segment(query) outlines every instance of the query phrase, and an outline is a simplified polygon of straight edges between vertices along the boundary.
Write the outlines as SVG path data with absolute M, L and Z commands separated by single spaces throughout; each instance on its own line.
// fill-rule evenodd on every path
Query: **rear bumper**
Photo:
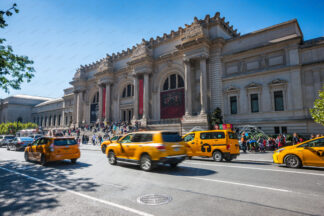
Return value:
M 183 159 L 184 161 L 187 155 L 175 155 L 173 156 L 161 157 L 160 160 L 156 161 L 158 163 L 168 164 L 171 163 L 179 163 L 183 161 Z
M 69 159 L 76 159 L 80 158 L 80 153 L 72 153 L 74 154 L 69 154 L 57 155 L 51 154 L 49 158 L 49 161 L 55 161 Z

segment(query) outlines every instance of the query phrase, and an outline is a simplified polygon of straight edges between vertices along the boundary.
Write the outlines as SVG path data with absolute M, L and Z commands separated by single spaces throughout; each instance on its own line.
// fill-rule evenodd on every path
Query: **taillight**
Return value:
M 155 147 L 160 151 L 165 151 L 166 149 L 164 145 L 159 145 Z
M 50 146 L 50 151 L 53 152 L 54 150 L 54 144 L 53 142 Z
M 22 142 L 18 142 L 17 144 L 21 145 L 25 143 Z
M 226 150 L 230 150 L 230 144 L 227 144 L 226 148 L 228 149 Z

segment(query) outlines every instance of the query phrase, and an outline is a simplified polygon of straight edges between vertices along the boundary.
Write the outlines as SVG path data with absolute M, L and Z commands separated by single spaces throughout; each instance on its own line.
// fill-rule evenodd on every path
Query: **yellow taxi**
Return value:
M 324 167 L 324 137 L 321 137 L 309 140 L 293 146 L 287 146 L 279 149 L 275 151 L 273 155 L 273 159 L 274 163 L 281 164 L 286 164 L 287 167 L 292 168 L 299 168 L 303 166 L 303 165 L 308 166 L 315 166 Z
M 122 136 L 113 136 L 111 139 L 103 141 L 101 144 L 101 147 L 102 153 L 106 153 L 106 149 L 109 144 L 117 142 Z
M 183 136 L 183 140 L 187 143 L 187 154 L 189 159 L 193 156 L 212 157 L 214 161 L 221 162 L 224 158 L 226 161 L 230 161 L 236 158 L 240 153 L 239 145 L 238 140 L 236 135 L 233 131 L 227 130 L 209 130 L 205 131 L 194 131 L 187 134 Z
M 186 151 L 185 144 L 177 132 L 159 131 L 142 131 L 140 132 L 130 133 L 126 135 L 119 139 L 117 143 L 112 143 L 107 146 L 106 155 L 107 153 L 108 160 L 111 165 L 115 165 L 119 162 L 129 163 L 139 165 L 141 169 L 145 171 L 149 171 L 153 169 L 158 163 L 164 164 L 168 164 L 172 167 L 175 167 L 186 158 Z
M 55 161 L 67 159 L 71 159 L 71 163 L 76 163 L 77 159 L 80 158 L 80 151 L 79 146 L 76 140 L 72 137 L 41 137 L 25 148 L 24 156 L 26 161 L 37 161 L 44 165 L 51 161 Z

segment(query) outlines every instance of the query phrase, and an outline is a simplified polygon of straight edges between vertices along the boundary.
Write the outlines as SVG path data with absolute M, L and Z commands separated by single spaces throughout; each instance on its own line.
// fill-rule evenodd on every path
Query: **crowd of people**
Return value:
M 271 137 L 261 136 L 257 139 L 252 139 L 254 138 L 249 137 L 249 135 L 245 133 L 242 133 L 240 143 L 241 141 L 241 148 L 245 154 L 247 152 L 245 151 L 253 152 L 251 151 L 258 152 L 265 152 L 266 150 L 273 151 L 277 149 L 281 148 L 287 145 L 287 136 L 284 134 L 280 134 L 276 137 L 275 138 Z M 302 137 L 297 135 L 297 133 L 294 133 L 292 139 L 290 143 L 293 145 L 295 145 L 305 141 Z M 324 136 L 324 134 L 316 134 L 318 135 L 311 134 L 310 139 L 312 139 Z

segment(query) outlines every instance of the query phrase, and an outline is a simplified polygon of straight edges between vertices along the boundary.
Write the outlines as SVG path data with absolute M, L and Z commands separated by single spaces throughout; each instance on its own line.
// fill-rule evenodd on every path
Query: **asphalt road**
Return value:
M 50 163 L 46 168 L 36 163 L 25 162 L 23 158 L 23 152 L 14 152 L 1 148 L 0 153 L 0 215 L 133 215 L 237 215 L 324 215 L 324 169 L 317 168 L 290 169 L 266 163 L 237 162 L 227 163 L 217 163 L 207 159 L 186 160 L 176 170 L 166 166 L 158 168 L 152 172 L 144 172 L 132 165 L 122 165 L 112 166 L 108 164 L 107 159 L 100 151 L 82 150 L 82 154 L 77 164 L 73 165 L 68 161 Z M 148 194 L 164 195 L 170 199 L 169 203 L 160 205 L 145 205 L 137 202 L 138 197 Z

